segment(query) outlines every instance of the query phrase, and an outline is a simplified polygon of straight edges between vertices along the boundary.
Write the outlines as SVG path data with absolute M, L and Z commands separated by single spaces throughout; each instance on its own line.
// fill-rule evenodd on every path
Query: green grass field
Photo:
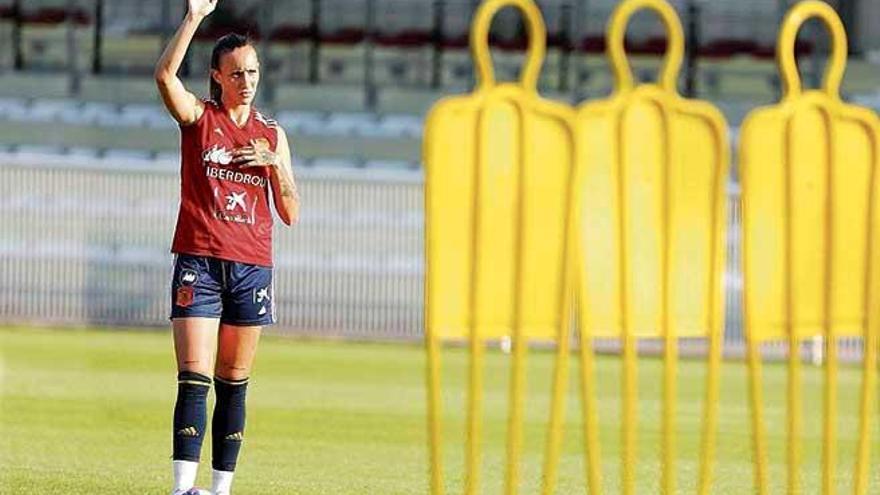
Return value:
M 175 389 L 175 377 L 169 332 L 148 331 L 100 331 L 11 328 L 0 330 L 2 384 L 0 388 L 0 492 L 6 494 L 45 493 L 70 495 L 104 493 L 164 494 L 170 484 L 170 425 Z M 248 428 L 235 488 L 236 494 L 419 494 L 427 492 L 424 367 L 424 352 L 416 345 L 304 341 L 268 336 L 261 344 L 249 394 Z M 724 366 L 720 409 L 718 459 L 715 493 L 743 494 L 752 492 L 744 365 L 734 361 Z M 507 366 L 506 356 L 493 351 L 487 358 L 484 493 L 500 493 L 503 468 Z M 704 370 L 700 362 L 683 362 L 680 370 L 678 420 L 680 494 L 693 492 L 697 462 Z M 660 360 L 646 359 L 640 366 L 640 401 L 638 494 L 658 494 Z M 544 351 L 530 354 L 523 493 L 537 493 L 552 355 Z M 463 401 L 466 355 L 461 348 L 444 353 L 447 482 L 451 493 L 461 492 Z M 619 359 L 602 357 L 597 368 L 605 491 L 618 492 Z M 821 437 L 821 371 L 805 367 L 804 493 L 819 493 Z M 771 493 L 782 493 L 784 478 L 784 367 L 777 364 L 765 366 L 768 431 L 770 435 Z M 853 445 L 857 434 L 856 410 L 860 375 L 853 367 L 840 371 L 840 493 L 850 492 Z M 569 393 L 567 434 L 557 494 L 584 493 L 579 401 L 575 380 Z M 200 481 L 208 485 L 210 450 L 206 444 Z M 875 461 L 870 493 L 880 493 L 880 469 Z

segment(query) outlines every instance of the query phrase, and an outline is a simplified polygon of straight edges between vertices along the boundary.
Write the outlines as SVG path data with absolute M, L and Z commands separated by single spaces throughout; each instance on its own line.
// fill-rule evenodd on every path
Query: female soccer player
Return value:
M 272 216 L 269 204 L 270 191 L 277 214 L 287 226 L 298 220 L 299 201 L 292 171 L 290 149 L 284 132 L 276 122 L 262 115 L 252 107 L 261 71 L 256 51 L 247 38 L 233 33 L 220 38 L 213 49 L 210 74 L 210 99 L 201 100 L 187 90 L 176 74 L 200 22 L 214 10 L 218 0 L 188 0 L 188 12 L 157 64 L 155 77 L 162 99 L 172 117 L 179 123 L 181 136 L 181 201 L 172 250 L 176 255 L 172 284 L 172 321 L 178 373 L 178 393 L 173 416 L 173 495 L 206 493 L 194 487 L 206 425 L 206 397 L 213 381 L 216 397 L 212 421 L 213 494 L 228 495 L 245 429 L 245 394 L 261 328 L 275 322 L 272 261 Z

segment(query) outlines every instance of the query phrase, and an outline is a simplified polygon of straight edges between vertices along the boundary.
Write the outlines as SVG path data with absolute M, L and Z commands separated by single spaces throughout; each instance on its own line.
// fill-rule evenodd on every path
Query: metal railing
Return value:
M 57 164 L 21 161 L 0 164 L 0 321 L 25 320 L 87 324 L 159 325 L 166 321 L 170 302 L 169 276 L 172 260 L 169 250 L 178 201 L 179 179 L 174 166 L 158 168 L 147 160 L 140 164 L 97 165 L 87 162 Z M 302 220 L 293 230 L 278 226 L 275 235 L 276 283 L 279 326 L 290 332 L 376 338 L 416 338 L 421 332 L 421 186 L 417 173 L 397 173 L 385 178 L 373 170 L 367 178 L 357 171 L 301 171 L 299 179 L 305 204 Z
M 123 161 L 66 158 L 55 161 L 26 157 L 0 158 L 0 322 L 31 321 L 54 323 L 166 326 L 170 303 L 170 274 L 172 259 L 169 250 L 178 201 L 179 178 L 175 162 Z M 291 230 L 279 226 L 275 233 L 277 333 L 368 339 L 416 340 L 422 337 L 423 299 L 423 241 L 422 178 L 419 172 L 337 169 L 301 169 L 298 174 L 303 201 L 301 222 Z M 728 266 L 725 274 L 726 302 L 725 353 L 735 356 L 743 353 L 739 235 L 741 218 L 738 187 L 729 186 Z M 843 360 L 861 359 L 861 340 L 852 338 L 840 346 Z M 814 343 L 803 348 L 814 360 L 821 359 L 821 345 Z M 784 356 L 785 344 L 766 346 L 768 356 Z

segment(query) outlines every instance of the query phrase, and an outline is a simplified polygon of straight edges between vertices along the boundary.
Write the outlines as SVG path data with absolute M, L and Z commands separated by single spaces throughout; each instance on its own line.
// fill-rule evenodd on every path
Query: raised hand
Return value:
M 195 16 L 204 17 L 213 12 L 217 5 L 218 0 L 188 0 L 189 13 Z

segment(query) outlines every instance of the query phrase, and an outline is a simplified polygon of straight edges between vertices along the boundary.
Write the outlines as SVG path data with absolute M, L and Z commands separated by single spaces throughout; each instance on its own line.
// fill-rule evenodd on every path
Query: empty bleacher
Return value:
M 231 30 L 246 31 L 257 40 L 264 71 L 259 106 L 277 118 L 289 133 L 300 165 L 410 169 L 418 167 L 422 120 L 428 108 L 442 95 L 468 90 L 474 82 L 467 35 L 476 0 L 239 0 L 225 3 L 201 26 L 183 71 L 188 87 L 203 96 L 207 91 L 207 64 L 215 37 Z M 160 105 L 150 74 L 164 43 L 183 14 L 186 2 L 119 0 L 33 0 L 25 1 L 0 0 L 0 150 L 7 152 L 160 160 L 173 155 L 178 145 L 174 125 Z M 718 0 L 693 2 L 701 8 L 694 13 L 689 0 L 670 0 L 685 21 L 694 20 L 699 29 L 698 63 L 695 75 L 701 97 L 715 100 L 735 126 L 750 108 L 775 100 L 780 86 L 771 54 L 781 13 L 780 2 L 765 0 Z M 573 103 L 606 95 L 614 84 L 603 53 L 605 26 L 617 0 L 538 0 L 548 28 L 548 51 L 538 87 L 545 96 Z M 651 79 L 662 61 L 666 38 L 662 24 L 651 14 L 638 14 L 632 21 L 626 43 L 637 79 Z M 524 30 L 517 12 L 504 10 L 494 22 L 491 39 L 498 79 L 516 79 L 525 52 Z M 851 60 L 843 96 L 877 106 L 880 56 L 868 54 Z M 801 54 L 822 57 L 823 39 L 807 33 L 797 47 Z M 880 47 L 880 37 L 873 29 L 854 32 L 865 49 Z M 802 64 L 808 81 L 817 78 L 819 63 Z M 863 18 L 880 17 L 871 9 Z M 12 43 L 16 29 L 21 43 Z

